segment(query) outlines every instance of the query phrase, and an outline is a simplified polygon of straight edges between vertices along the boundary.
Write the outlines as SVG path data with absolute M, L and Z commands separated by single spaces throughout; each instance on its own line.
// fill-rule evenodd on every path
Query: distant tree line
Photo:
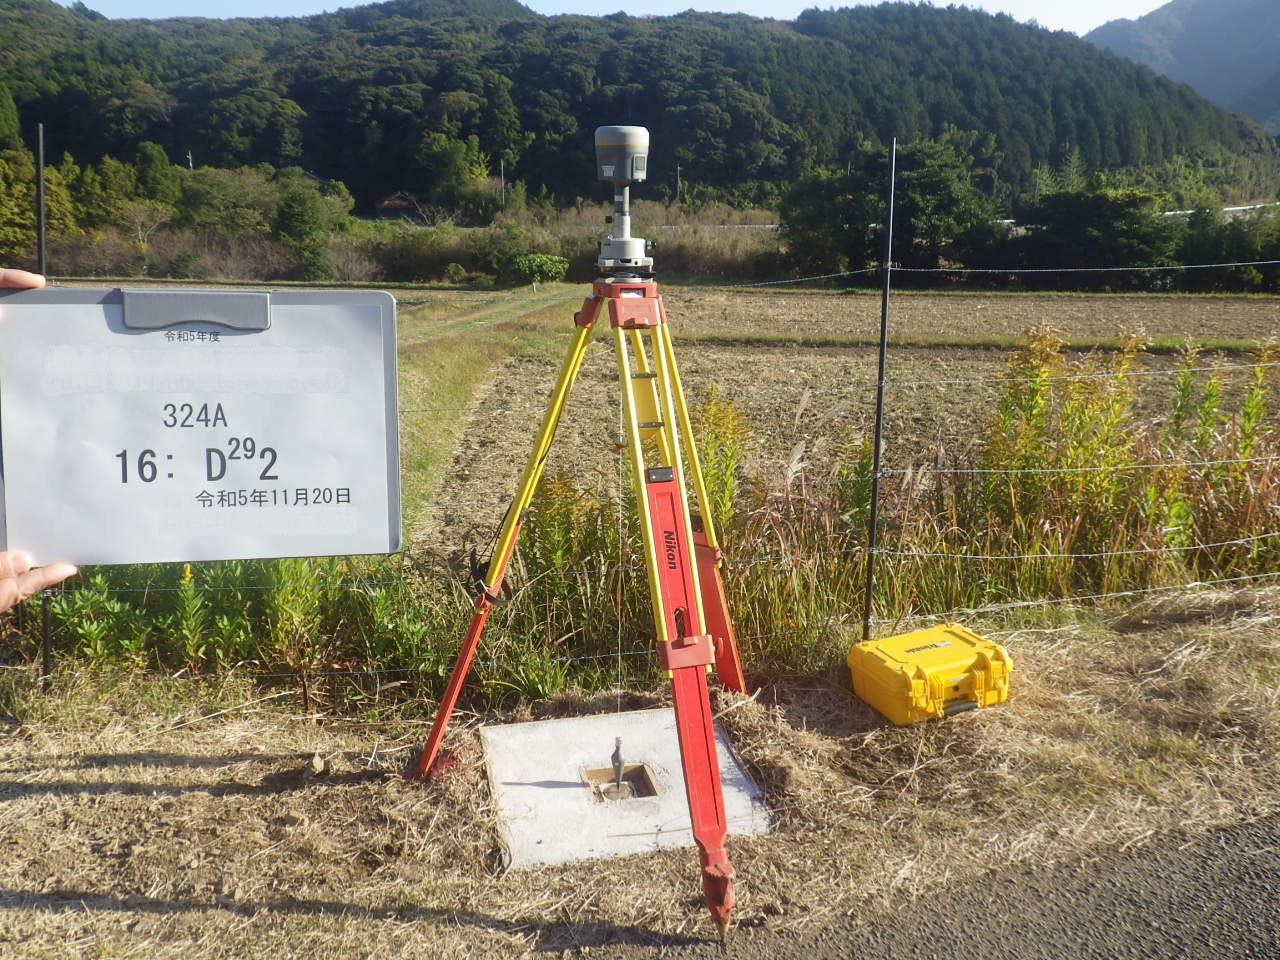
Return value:
M 186 167 L 172 164 L 160 145 L 143 141 L 129 161 L 109 156 L 82 166 L 68 153 L 45 169 L 46 216 L 51 272 L 61 276 L 83 276 L 374 281 L 379 279 L 465 283 L 534 282 L 563 279 L 570 265 L 559 253 L 566 249 L 585 267 L 595 255 L 580 237 L 560 238 L 537 226 L 522 200 L 505 221 L 482 229 L 460 230 L 447 221 L 429 228 L 421 222 L 377 222 L 352 217 L 353 197 L 340 181 L 318 179 L 297 167 Z M 0 153 L 0 264 L 31 265 L 36 239 L 36 162 L 31 152 L 10 142 Z M 604 233 L 602 215 L 595 235 Z
M 986 192 L 993 156 L 993 140 L 952 130 L 937 140 L 921 140 L 901 145 L 898 152 L 892 261 L 897 266 L 924 272 L 899 274 L 897 283 L 930 286 L 959 284 L 1046 289 L 1230 291 L 1280 292 L 1280 265 L 1245 266 L 1195 270 L 1152 271 L 1132 268 L 1280 261 L 1280 209 L 1266 208 L 1229 220 L 1199 167 L 1181 161 L 1164 171 L 1134 170 L 1119 174 L 1088 174 L 1078 149 L 1067 148 L 1059 164 L 1036 169 L 1033 189 L 1006 212 Z M 883 260 L 889 150 L 866 143 L 844 170 L 821 169 L 797 181 L 780 205 L 783 237 L 794 266 L 805 273 L 821 274 L 877 268 Z M 1175 191 L 1152 188 L 1152 178 L 1177 185 Z M 1073 268 L 1103 268 L 1097 272 L 1072 272 Z M 963 269 L 992 272 L 964 274 Z
M 461 229 L 449 222 L 374 221 L 352 217 L 353 196 L 341 182 L 316 178 L 295 167 L 193 168 L 173 164 L 160 145 L 143 141 L 129 161 L 108 156 L 82 166 L 68 153 L 46 169 L 46 204 L 53 272 L 59 275 L 479 283 L 588 279 L 604 231 L 603 210 L 565 210 L 513 196 L 508 210 L 484 228 Z M 899 284 L 956 284 L 1055 289 L 1280 291 L 1280 267 L 1266 266 L 1155 272 L 1123 268 L 1280 260 L 1280 214 L 1273 208 L 1226 220 L 1201 167 L 1178 162 L 1176 171 L 1090 174 L 1074 148 L 1035 172 L 1035 189 L 1006 211 L 989 191 L 994 139 L 951 129 L 938 139 L 909 142 L 899 147 L 893 261 L 901 267 L 938 272 L 899 274 Z M 690 220 L 690 231 L 663 237 L 658 256 L 663 273 L 711 279 L 772 279 L 876 269 L 882 260 L 888 149 L 865 142 L 844 169 L 821 168 L 797 180 L 781 200 L 779 232 L 715 230 L 729 210 L 658 204 L 640 200 L 637 212 L 646 232 L 674 219 Z M 11 144 L 0 152 L 0 264 L 30 264 L 35 238 L 35 161 L 30 152 Z M 1147 182 L 1153 175 L 1178 185 L 1176 192 L 1154 190 Z M 1109 268 L 1105 273 L 1068 272 L 1077 267 Z M 964 275 L 954 267 L 993 272 Z M 1191 212 L 1167 216 L 1174 206 Z

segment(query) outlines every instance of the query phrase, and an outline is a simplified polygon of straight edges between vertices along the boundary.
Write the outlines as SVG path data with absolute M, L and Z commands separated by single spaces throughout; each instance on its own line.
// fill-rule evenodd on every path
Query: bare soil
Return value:
M 975 342 L 1007 342 L 1043 325 L 1051 325 L 1076 341 L 1106 341 L 1140 329 L 1153 339 L 1181 342 L 1186 338 L 1211 342 L 1260 340 L 1275 336 L 1280 321 L 1280 302 L 1270 297 L 1021 294 L 983 293 L 945 295 L 894 290 L 891 303 L 891 335 L 904 341 L 957 340 Z M 673 325 L 691 334 L 819 337 L 833 335 L 878 339 L 881 303 L 877 292 L 846 293 L 801 291 L 779 288 L 664 288 L 664 296 Z
M 1280 307 L 1275 300 L 1259 298 L 988 296 L 905 294 L 894 301 L 894 337 L 956 341 L 937 345 L 894 345 L 890 348 L 884 432 L 886 469 L 903 468 L 964 456 L 979 445 L 995 413 L 1002 384 L 937 382 L 1005 377 L 1011 342 L 1045 324 L 1077 339 L 1113 339 L 1142 325 L 1169 337 L 1174 330 L 1220 341 L 1263 340 L 1275 334 Z M 676 288 L 666 293 L 682 378 L 691 405 L 696 407 L 713 390 L 741 407 L 755 435 L 744 467 L 746 474 L 780 486 L 802 466 L 821 476 L 845 446 L 871 436 L 878 357 L 876 347 L 689 341 L 683 334 L 774 335 L 791 331 L 819 337 L 856 329 L 878 330 L 879 299 L 868 295 Z M 518 484 L 559 367 L 559 359 L 527 355 L 511 358 L 495 369 L 471 407 L 452 463 L 434 501 L 424 507 L 410 541 L 416 551 L 438 560 L 488 542 Z M 548 475 L 563 471 L 607 497 L 617 494 L 619 464 L 615 442 L 620 433 L 616 369 L 611 341 L 603 336 L 591 346 L 545 469 Z M 1167 415 L 1174 385 L 1172 376 L 1134 378 L 1137 411 L 1154 422 Z M 1141 355 L 1139 370 L 1173 370 L 1180 360 L 1169 352 Z M 1196 362 L 1202 367 L 1248 363 L 1249 355 L 1207 352 Z M 1243 386 L 1244 372 L 1226 374 L 1224 396 L 1229 403 Z M 430 413 L 414 418 L 414 429 L 430 430 Z

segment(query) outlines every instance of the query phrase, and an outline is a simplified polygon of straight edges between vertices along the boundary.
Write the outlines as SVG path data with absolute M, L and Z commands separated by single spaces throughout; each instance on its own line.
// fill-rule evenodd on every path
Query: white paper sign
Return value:
M 132 302 L 119 291 L 47 290 L 0 295 L 0 428 L 4 516 L 0 536 L 6 548 L 27 550 L 39 565 L 61 559 L 81 565 L 379 553 L 398 550 L 401 536 L 394 301 L 387 293 L 275 292 L 257 295 L 263 329 L 235 328 L 239 307 L 215 294 L 147 292 Z

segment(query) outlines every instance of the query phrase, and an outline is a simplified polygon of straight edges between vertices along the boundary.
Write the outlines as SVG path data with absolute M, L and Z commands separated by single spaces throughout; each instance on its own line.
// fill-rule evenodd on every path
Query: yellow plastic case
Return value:
M 856 644 L 847 657 L 854 693 L 896 725 L 907 725 L 933 717 L 939 718 L 968 710 L 994 705 L 1007 700 L 1012 663 L 1006 650 L 998 644 L 984 639 L 958 624 L 950 623 L 915 632 Z

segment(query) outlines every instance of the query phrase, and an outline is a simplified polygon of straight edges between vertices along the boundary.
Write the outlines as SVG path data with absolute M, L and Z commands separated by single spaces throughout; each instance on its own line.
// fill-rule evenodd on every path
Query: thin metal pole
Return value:
M 868 539 L 862 641 L 870 640 L 873 606 L 873 594 L 879 513 L 884 401 L 886 376 L 892 264 L 892 253 L 896 176 L 896 137 L 890 148 L 887 202 L 884 226 L 885 241 L 882 268 L 883 282 L 877 382 L 873 442 L 873 459 L 870 496 Z
M 42 275 L 47 274 L 46 233 L 45 161 L 44 138 L 44 124 L 40 122 L 37 126 L 37 165 L 38 169 L 37 184 L 37 249 L 38 271 Z
M 51 591 L 47 589 L 41 593 L 42 615 L 42 688 L 46 693 L 51 689 L 52 679 L 51 630 Z

